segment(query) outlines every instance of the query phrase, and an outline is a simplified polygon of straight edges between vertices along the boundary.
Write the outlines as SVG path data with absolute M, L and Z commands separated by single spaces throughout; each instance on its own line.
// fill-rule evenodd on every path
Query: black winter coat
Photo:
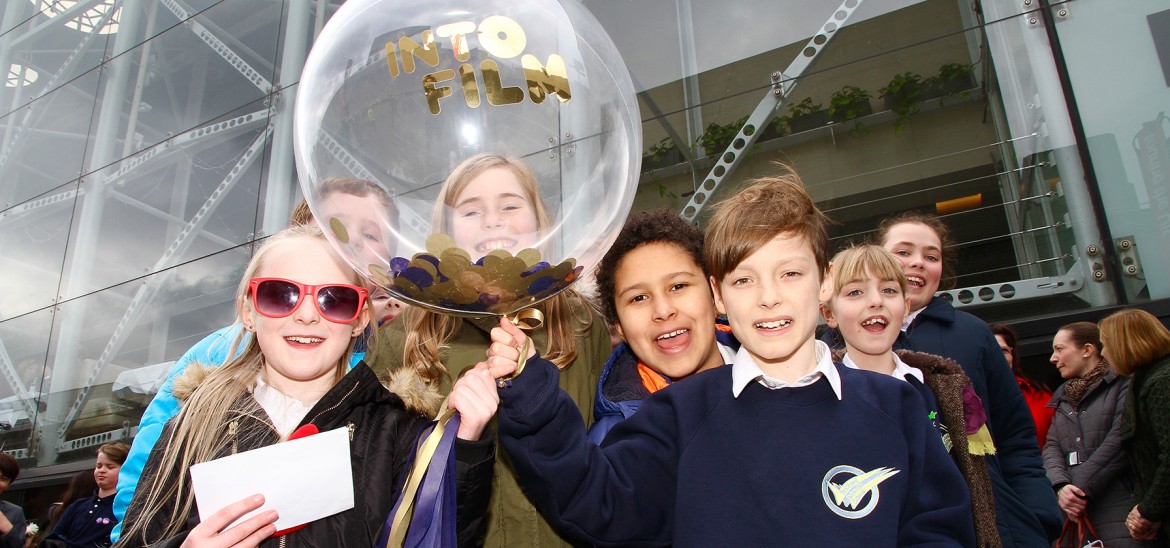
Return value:
M 407 463 L 420 428 L 428 421 L 424 415 L 407 407 L 398 395 L 387 391 L 363 361 L 357 365 L 310 410 L 300 425 L 312 423 L 322 432 L 344 427 L 351 427 L 351 457 L 354 485 L 354 508 L 310 523 L 304 528 L 279 538 L 268 538 L 261 546 L 295 547 L 300 546 L 325 547 L 371 546 L 398 496 L 409 470 Z M 494 462 L 494 440 L 487 436 L 478 442 L 455 441 L 459 540 L 461 546 L 476 546 L 484 529 L 487 503 L 491 490 L 491 473 Z M 244 394 L 233 407 L 233 419 L 224 427 L 222 456 L 279 443 L 280 439 L 263 410 L 250 394 Z M 158 471 L 162 454 L 172 435 L 174 422 L 172 418 L 152 451 L 143 473 L 141 485 L 148 486 L 158 481 L 175 482 L 173 472 Z M 194 511 L 187 518 L 184 533 L 151 546 L 179 546 L 192 528 L 199 523 L 198 513 Z M 123 532 L 127 531 L 140 513 L 145 493 L 135 497 L 127 512 Z M 127 547 L 142 546 L 141 538 L 130 539 L 125 533 L 117 545 Z M 164 524 L 155 519 L 147 531 L 160 531 Z M 306 501 L 311 500 L 311 493 L 306 493 Z
M 1043 452 L 1045 469 L 1055 491 L 1067 484 L 1072 484 L 1084 491 L 1087 498 L 1087 515 L 1107 547 L 1146 546 L 1147 544 L 1132 539 L 1125 525 L 1125 519 L 1133 505 L 1131 491 L 1133 484 L 1128 460 L 1121 446 L 1120 426 L 1130 381 L 1109 370 L 1102 379 L 1088 389 L 1082 399 L 1079 408 L 1074 410 L 1065 393 L 1065 385 L 1058 388 L 1048 406 L 1056 409 Z M 1076 460 L 1080 464 L 1070 465 L 1070 460 Z M 1076 458 L 1069 458 L 1075 452 Z

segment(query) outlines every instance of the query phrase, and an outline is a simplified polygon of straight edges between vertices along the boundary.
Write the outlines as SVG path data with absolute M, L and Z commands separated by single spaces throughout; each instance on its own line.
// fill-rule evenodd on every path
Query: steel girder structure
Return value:
M 95 133 L 98 144 L 91 161 L 96 170 L 114 161 L 116 168 L 89 174 L 83 186 L 25 203 L 0 215 L 0 227 L 79 200 L 87 200 L 77 232 L 77 253 L 70 267 L 73 278 L 85 282 L 92 259 L 84 254 L 101 218 L 101 199 L 112 198 L 163 220 L 179 229 L 138 287 L 86 380 L 56 428 L 54 439 L 42 438 L 38 446 L 12 452 L 21 457 L 37 456 L 40 464 L 52 464 L 57 453 L 89 448 L 106 442 L 130 437 L 134 430 L 129 427 L 68 440 L 71 425 L 81 416 L 100 373 L 108 366 L 170 278 L 177 259 L 200 237 L 228 248 L 238 245 L 205 230 L 207 223 L 232 188 L 261 156 L 276 131 L 291 134 L 291 108 L 277 109 L 279 100 L 292 101 L 292 94 L 271 83 L 210 26 L 191 18 L 191 10 L 179 0 L 164 0 L 160 3 L 208 48 L 266 96 L 265 108 L 190 129 L 135 155 L 119 154 L 111 148 L 117 140 L 118 120 L 123 108 L 138 112 L 140 96 L 127 93 L 126 87 L 130 53 L 102 61 L 102 69 L 108 72 L 99 108 L 100 116 Z M 188 153 L 245 131 L 257 132 L 230 170 L 191 217 L 185 220 L 118 191 L 119 184 L 141 169 L 188 162 Z M 106 11 L 101 21 L 82 35 L 67 59 L 47 81 L 41 94 L 29 101 L 29 108 L 9 131 L 8 138 L 0 153 L 0 175 L 9 168 L 10 160 L 40 118 L 50 114 L 34 100 L 53 89 L 71 71 L 105 25 L 124 4 L 120 0 Z M 311 30 L 307 3 L 291 2 L 287 21 L 285 49 L 288 53 L 283 72 L 288 83 L 297 81 Z M 271 177 L 265 218 L 285 218 L 290 200 L 273 197 L 282 193 L 287 197 L 296 192 L 292 181 L 291 139 L 287 140 L 283 151 L 273 146 L 273 173 L 279 173 L 279 182 Z M 0 61 L 6 61 L 9 53 L 45 30 L 65 23 L 70 17 L 100 4 L 102 0 L 81 1 L 54 17 L 0 43 Z M 68 367 L 77 362 L 82 313 L 61 319 L 60 337 L 56 344 L 55 366 Z M 0 340 L 0 375 L 14 387 L 20 407 L 32 418 L 37 415 L 36 397 L 20 380 L 8 354 Z M 144 11 L 123 9 L 118 38 L 131 35 L 139 22 L 126 16 Z M 276 163 L 289 164 L 283 170 L 275 168 Z M 128 44 L 118 44 L 120 51 L 129 50 Z M 130 126 L 126 135 L 132 135 L 135 128 Z
M 1017 266 L 1025 267 L 1072 257 L 1074 262 L 1063 275 L 1042 276 L 991 284 L 940 291 L 939 296 L 953 303 L 956 308 L 967 308 L 990 304 L 1050 297 L 1061 294 L 1073 294 L 1092 306 L 1102 306 L 1115 303 L 1118 298 L 1105 282 L 1107 277 L 1103 255 L 1108 247 L 1104 246 L 1092 213 L 1087 182 L 1075 152 L 1070 146 L 1051 151 L 1061 168 L 1064 196 L 1071 214 L 1068 221 L 1052 219 L 1043 227 L 1026 229 L 1014 222 L 1011 236 L 1019 247 L 1023 236 L 1031 232 L 1050 231 L 1067 226 L 1072 227 L 1077 244 L 1068 255 L 1057 253 L 1055 258 L 1032 261 Z M 803 75 L 864 0 L 844 0 L 785 70 L 771 73 L 772 85 L 690 198 L 679 215 L 682 219 L 693 223 L 718 188 L 727 180 L 753 147 L 762 130 L 788 101 Z M 1014 23 L 1027 25 L 1032 32 L 1025 34 L 1028 41 L 1029 62 L 1033 70 L 1044 69 L 1040 93 L 1050 108 L 1041 112 L 1035 127 L 1055 126 L 1063 131 L 1072 133 L 1059 86 L 1059 81 L 1051 62 L 1051 51 L 1037 29 L 1039 17 L 1017 18 Z M 1132 237 L 1121 237 L 1114 243 L 1134 266 L 1124 273 L 1131 277 L 1141 276 L 1141 269 Z M 1053 191 L 1036 198 L 1050 200 L 1058 196 Z M 1049 125 L 1043 117 L 1045 112 L 1057 119 Z M 1027 200 L 1015 196 L 1015 203 Z M 1028 9 L 1034 11 L 1045 8 L 1037 6 Z

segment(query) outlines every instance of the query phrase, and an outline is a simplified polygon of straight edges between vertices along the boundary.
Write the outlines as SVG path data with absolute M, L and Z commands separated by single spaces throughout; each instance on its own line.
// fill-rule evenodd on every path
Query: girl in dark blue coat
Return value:
M 984 322 L 967 313 L 955 310 L 948 301 L 934 296 L 945 273 L 953 272 L 954 254 L 946 227 L 937 217 L 913 212 L 882 221 L 879 232 L 880 244 L 898 258 L 908 279 L 911 310 L 909 321 L 896 347 L 945 356 L 959 363 L 968 375 L 988 411 L 991 432 L 997 448 L 997 456 L 987 461 L 995 492 L 997 523 L 1005 546 L 1046 546 L 1058 536 L 1062 520 L 1054 494 L 1047 479 L 1039 450 L 1035 443 L 1035 428 L 1025 401 L 994 337 Z
M 935 296 L 941 281 L 953 279 L 955 258 L 947 227 L 935 216 L 912 211 L 883 220 L 879 229 L 879 244 L 897 257 L 907 278 L 910 312 L 894 348 L 940 355 L 959 363 L 970 379 L 988 414 L 989 427 L 997 450 L 995 457 L 986 459 L 995 497 L 997 524 L 1004 546 L 1047 547 L 1059 534 L 1063 519 L 1052 488 L 1046 476 L 1036 438 L 1035 427 L 1023 396 L 996 340 L 985 323 L 971 314 L 954 309 L 948 301 Z M 830 330 L 824 341 L 838 348 L 841 344 Z

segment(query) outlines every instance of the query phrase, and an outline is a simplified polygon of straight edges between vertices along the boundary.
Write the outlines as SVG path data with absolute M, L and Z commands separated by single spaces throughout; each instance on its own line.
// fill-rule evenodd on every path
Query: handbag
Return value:
M 1087 516 L 1083 516 L 1077 520 L 1066 520 L 1062 529 L 1061 534 L 1056 543 L 1057 548 L 1104 548 L 1104 544 L 1092 523 Z

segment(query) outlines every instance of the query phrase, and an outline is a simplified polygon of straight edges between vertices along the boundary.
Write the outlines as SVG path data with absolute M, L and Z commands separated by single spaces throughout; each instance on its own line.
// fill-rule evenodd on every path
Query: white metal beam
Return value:
M 58 451 L 71 450 L 70 442 L 66 440 L 69 428 L 79 415 L 93 390 L 94 383 L 104 367 L 121 348 L 128 336 L 131 327 L 136 324 L 141 315 L 173 272 L 168 270 L 173 260 L 187 250 L 194 240 L 193 234 L 202 229 L 210 217 L 210 213 L 222 203 L 228 192 L 239 180 L 253 162 L 260 156 L 271 130 L 271 126 L 256 137 L 240 159 L 212 193 L 150 270 L 159 273 L 145 279 L 112 334 L 110 339 L 70 409 L 62 421 L 58 434 L 60 440 Z
M 169 9 L 187 27 L 198 37 L 210 46 L 212 50 L 225 60 L 242 75 L 265 94 L 273 92 L 273 86 L 266 78 L 219 38 L 215 33 L 199 22 L 190 18 L 190 11 L 177 0 L 162 0 L 162 4 Z
M 680 214 L 681 219 L 693 223 L 701 210 L 724 180 L 728 178 L 757 140 L 763 129 L 781 106 L 785 104 L 799 82 L 799 78 L 808 68 L 864 0 L 844 0 L 821 28 L 811 39 L 784 71 L 774 72 L 771 77 L 772 86 L 716 163 L 701 185 L 697 188 Z

